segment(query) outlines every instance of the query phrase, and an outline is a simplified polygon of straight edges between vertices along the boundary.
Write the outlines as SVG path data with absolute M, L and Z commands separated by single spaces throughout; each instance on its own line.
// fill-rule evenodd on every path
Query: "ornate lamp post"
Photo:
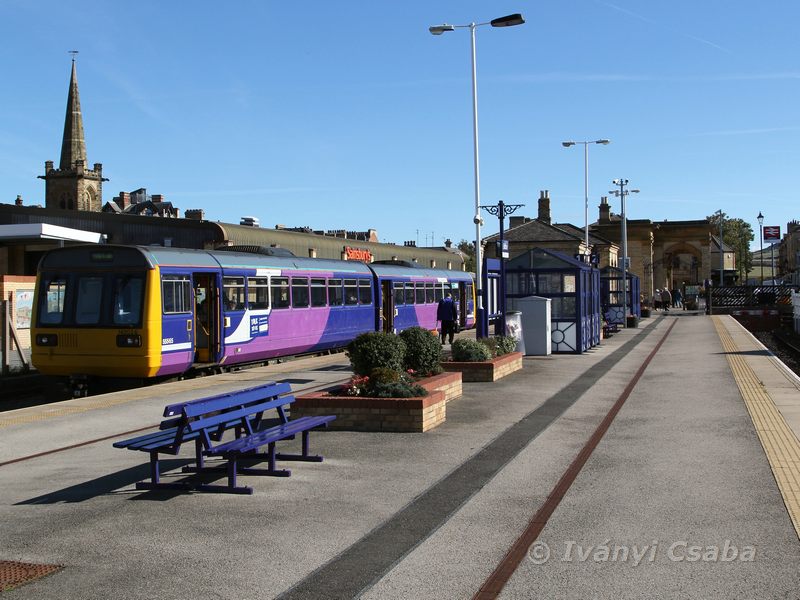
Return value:
M 501 329 L 500 335 L 506 335 L 506 285 L 505 262 L 507 255 L 507 251 L 504 245 L 504 221 L 505 217 L 512 214 L 519 208 L 524 206 L 523 204 L 507 205 L 501 199 L 497 205 L 485 205 L 479 206 L 490 214 L 498 217 L 499 221 L 499 237 L 497 253 L 500 259 L 500 309 L 501 317 L 500 321 Z
M 481 232 L 482 218 L 480 214 L 480 188 L 478 138 L 477 78 L 476 69 L 475 29 L 480 26 L 489 25 L 493 27 L 506 27 L 520 25 L 525 22 L 521 14 L 516 13 L 511 15 L 494 19 L 490 22 L 478 23 L 473 22 L 465 25 L 455 25 L 445 24 L 429 27 L 430 34 L 441 35 L 446 32 L 465 28 L 470 30 L 471 38 L 472 80 L 473 126 L 474 156 L 474 179 L 475 197 L 473 221 L 476 227 L 475 248 L 476 276 L 476 299 L 477 303 L 476 312 L 477 332 L 479 337 L 487 335 L 486 320 L 483 307 L 481 239 Z

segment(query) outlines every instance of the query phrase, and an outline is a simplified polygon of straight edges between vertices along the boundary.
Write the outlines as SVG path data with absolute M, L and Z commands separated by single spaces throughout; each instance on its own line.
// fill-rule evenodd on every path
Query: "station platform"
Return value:
M 732 318 L 675 313 L 643 320 L 638 329 L 624 329 L 587 354 L 524 358 L 524 369 L 494 383 L 465 383 L 463 397 L 447 404 L 447 422 L 426 433 L 317 432 L 311 435 L 312 450 L 325 456 L 325 462 L 294 464 L 291 478 L 241 477 L 256 490 L 252 496 L 137 491 L 133 485 L 149 476 L 145 454 L 111 448 L 114 440 L 158 424 L 164 404 L 273 380 L 290 382 L 295 391 L 324 387 L 349 377 L 348 360 L 341 354 L 0 413 L 0 560 L 63 567 L 49 575 L 3 593 L 3 598 L 368 598 L 709 598 L 796 597 L 800 584 L 800 380 Z M 190 456 L 167 461 L 173 477 Z

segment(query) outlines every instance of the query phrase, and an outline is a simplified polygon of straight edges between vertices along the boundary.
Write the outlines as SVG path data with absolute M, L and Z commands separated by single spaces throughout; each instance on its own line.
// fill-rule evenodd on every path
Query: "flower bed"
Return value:
M 406 398 L 377 398 L 362 396 L 346 396 L 334 395 L 343 388 L 338 386 L 314 393 L 298 396 L 292 406 L 292 418 L 329 414 L 335 414 L 338 418 L 329 424 L 329 429 L 337 430 L 401 432 L 425 432 L 446 421 L 446 405 L 448 401 L 461 395 L 461 380 L 460 373 L 444 373 L 431 377 L 422 379 L 416 382 L 430 392 L 427 396 Z
M 462 381 L 469 382 L 493 382 L 505 376 L 522 368 L 522 352 L 513 352 L 495 358 L 484 361 L 472 362 L 458 362 L 452 361 L 440 363 L 445 372 L 460 372 L 462 376 Z

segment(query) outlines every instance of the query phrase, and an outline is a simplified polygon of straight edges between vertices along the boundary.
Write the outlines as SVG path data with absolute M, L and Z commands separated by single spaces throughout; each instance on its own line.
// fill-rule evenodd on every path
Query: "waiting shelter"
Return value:
M 534 248 L 510 260 L 506 266 L 506 293 L 508 310 L 517 309 L 515 299 L 530 296 L 551 298 L 551 344 L 553 353 L 581 353 L 599 344 L 601 323 L 600 300 L 600 271 L 588 264 L 560 252 L 541 248 Z
M 623 303 L 623 271 L 616 267 L 609 266 L 601 269 L 601 295 L 602 313 L 607 323 L 613 325 L 625 325 L 625 313 Z M 627 289 L 628 295 L 627 304 L 630 313 L 640 319 L 641 315 L 640 278 L 629 271 L 627 271 Z

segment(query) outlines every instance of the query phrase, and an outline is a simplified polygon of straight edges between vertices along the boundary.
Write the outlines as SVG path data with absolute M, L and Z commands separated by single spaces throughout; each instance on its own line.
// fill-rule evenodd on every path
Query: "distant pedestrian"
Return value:
M 457 318 L 457 311 L 455 303 L 452 298 L 451 293 L 446 293 L 445 297 L 440 300 L 437 309 L 437 320 L 442 322 L 440 332 L 442 345 L 444 345 L 447 337 L 449 337 L 449 344 L 453 343 Z
M 668 289 L 664 288 L 661 293 L 661 299 L 663 307 L 665 312 L 669 312 L 669 309 L 672 303 L 672 298 L 670 293 Z
M 661 309 L 662 305 L 661 298 L 661 290 L 657 288 L 655 291 L 653 299 L 654 303 L 654 307 L 656 311 L 657 310 Z
M 673 302 L 675 307 L 678 308 L 683 308 L 683 301 L 682 294 L 680 290 L 681 289 L 675 289 L 673 295 Z

